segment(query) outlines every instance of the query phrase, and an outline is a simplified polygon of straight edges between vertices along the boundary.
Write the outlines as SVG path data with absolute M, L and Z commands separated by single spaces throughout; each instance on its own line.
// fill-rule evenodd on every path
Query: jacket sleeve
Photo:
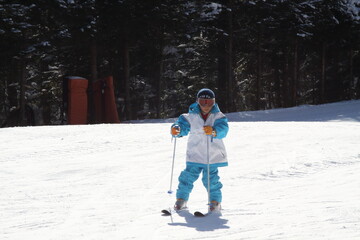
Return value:
M 187 136 L 190 131 L 190 127 L 191 127 L 189 122 L 188 121 L 184 116 L 185 115 L 180 115 L 180 116 L 176 122 L 172 125 L 172 127 L 176 125 L 178 125 L 180 128 L 180 134 L 175 137 L 180 137 Z
M 216 133 L 216 137 L 213 138 L 220 139 L 225 138 L 228 132 L 229 128 L 228 123 L 228 119 L 224 116 L 225 117 L 215 120 L 213 127 L 215 129 Z

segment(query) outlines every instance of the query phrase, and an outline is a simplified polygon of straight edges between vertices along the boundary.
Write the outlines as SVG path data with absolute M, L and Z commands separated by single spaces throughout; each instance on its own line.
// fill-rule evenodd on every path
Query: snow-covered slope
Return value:
M 281 121 L 279 122 L 288 121 L 307 121 L 305 122 L 314 121 L 353 121 L 360 122 L 360 108 L 359 101 L 348 101 L 342 102 L 320 105 L 306 105 L 298 107 L 262 111 L 244 112 L 227 114 L 230 121 Z
M 176 197 L 167 193 L 169 189 L 173 146 L 169 132 L 170 123 L 112 124 L 77 126 L 49 126 L 0 129 L 0 239 L 73 239 L 282 239 L 360 239 L 360 100 L 332 104 L 267 111 L 236 113 L 228 114 L 230 130 L 225 142 L 229 157 L 229 167 L 219 169 L 223 185 L 223 215 L 197 218 L 186 212 L 172 217 L 161 216 L 160 210 L 172 206 Z M 190 212 L 197 210 L 206 211 L 207 194 L 202 184 L 197 181 L 189 203 Z M 178 175 L 185 165 L 186 138 L 177 139 L 173 189 L 176 189 Z

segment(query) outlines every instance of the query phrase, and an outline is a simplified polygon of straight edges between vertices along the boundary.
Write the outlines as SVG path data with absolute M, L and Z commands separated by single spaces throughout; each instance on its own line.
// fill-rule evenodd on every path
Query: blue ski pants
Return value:
M 187 164 L 186 169 L 182 171 L 178 179 L 179 183 L 176 195 L 177 199 L 181 198 L 187 201 L 192 190 L 194 185 L 193 184 L 199 177 L 202 171 L 202 182 L 206 189 L 208 188 L 207 165 L 202 166 Z M 218 166 L 210 166 L 210 201 L 214 201 L 221 202 L 222 200 L 222 196 L 221 189 L 223 185 L 219 180 L 220 178 L 218 175 Z

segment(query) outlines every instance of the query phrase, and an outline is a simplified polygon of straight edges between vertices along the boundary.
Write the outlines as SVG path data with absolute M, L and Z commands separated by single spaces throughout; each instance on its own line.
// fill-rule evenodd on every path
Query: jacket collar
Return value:
M 196 102 L 192 104 L 191 104 L 189 108 L 189 113 L 194 113 L 199 114 L 201 111 L 199 104 Z M 210 112 L 211 113 L 215 113 L 220 112 L 220 110 L 217 104 L 218 103 L 215 103 Z

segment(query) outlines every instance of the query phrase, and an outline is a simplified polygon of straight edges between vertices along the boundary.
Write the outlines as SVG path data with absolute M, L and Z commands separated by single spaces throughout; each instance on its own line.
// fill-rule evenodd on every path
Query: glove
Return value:
M 180 126 L 176 125 L 175 125 L 171 127 L 171 134 L 172 136 L 176 136 L 180 134 Z
M 213 135 L 211 136 L 216 137 L 216 133 L 215 129 L 214 129 L 210 126 L 204 126 L 204 128 L 203 128 L 206 135 Z

